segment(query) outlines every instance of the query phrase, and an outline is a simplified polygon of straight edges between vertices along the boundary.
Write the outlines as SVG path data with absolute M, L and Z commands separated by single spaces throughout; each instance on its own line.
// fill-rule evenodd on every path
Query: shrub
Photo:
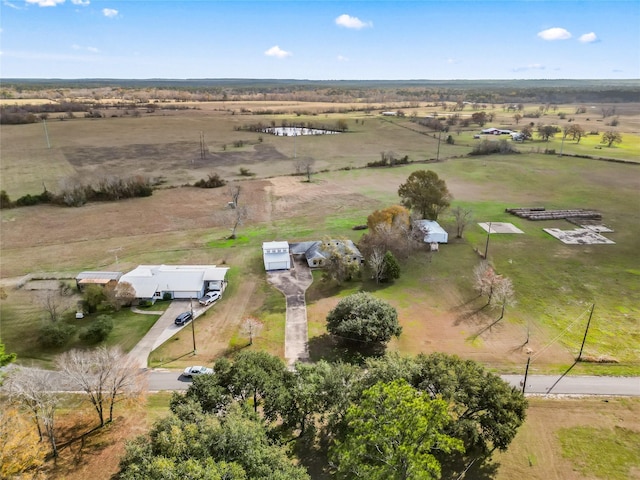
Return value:
M 108 315 L 100 315 L 89 327 L 80 333 L 80 339 L 85 342 L 90 343 L 97 343 L 106 339 L 113 329 L 113 319 Z
M 6 209 L 11 208 L 15 206 L 8 195 L 5 190 L 1 190 L 3 191 L 0 191 L 0 209 Z
M 141 300 L 138 302 L 138 306 L 144 308 L 152 306 L 152 304 L 151 300 Z
M 245 176 L 248 177 L 256 175 L 247 168 L 241 167 L 239 170 L 241 176 Z
M 74 334 L 76 329 L 73 325 L 57 322 L 55 323 L 47 323 L 40 329 L 39 342 L 43 347 L 52 348 L 58 348 L 66 345 Z
M 501 140 L 496 142 L 488 140 L 482 140 L 481 142 L 475 145 L 473 149 L 468 155 L 474 156 L 496 154 L 519 153 L 517 149 L 511 144 L 505 140 Z
M 204 188 L 217 188 L 226 185 L 226 181 L 220 177 L 217 173 L 213 174 L 208 174 L 208 179 L 202 179 L 193 184 L 195 187 Z
M 166 301 L 171 300 L 172 298 L 172 296 L 170 292 L 165 292 L 163 295 L 163 300 Z

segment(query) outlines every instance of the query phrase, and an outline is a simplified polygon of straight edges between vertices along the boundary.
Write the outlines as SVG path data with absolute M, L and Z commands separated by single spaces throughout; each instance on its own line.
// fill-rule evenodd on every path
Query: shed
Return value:
M 122 272 L 102 271 L 83 271 L 78 274 L 75 279 L 78 290 L 82 290 L 82 288 L 88 285 L 98 285 L 103 287 L 110 284 L 115 285 L 123 274 Z
M 433 243 L 448 243 L 448 234 L 436 221 L 428 220 L 417 220 L 414 224 L 418 229 L 424 233 L 424 237 L 423 241 L 430 244 Z
M 263 257 L 265 269 L 267 271 L 282 270 L 287 270 L 291 268 L 291 262 L 289 250 L 289 243 L 285 241 L 274 241 L 270 242 L 264 242 L 262 247 L 263 249 Z

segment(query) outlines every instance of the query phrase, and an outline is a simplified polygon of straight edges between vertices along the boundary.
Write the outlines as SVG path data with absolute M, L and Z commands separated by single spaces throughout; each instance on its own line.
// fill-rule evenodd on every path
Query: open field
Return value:
M 181 360 L 206 362 L 243 345 L 236 329 L 244 317 L 255 314 L 267 324 L 255 346 L 282 354 L 283 299 L 265 283 L 260 250 L 262 240 L 304 240 L 335 236 L 358 239 L 362 233 L 353 231 L 374 210 L 398 203 L 397 188 L 414 169 L 434 169 L 447 183 L 457 205 L 473 209 L 476 222 L 513 222 L 525 235 L 491 235 L 488 255 L 498 272 L 513 279 L 518 304 L 507 309 L 506 318 L 490 330 L 484 330 L 500 313 L 484 307 L 472 289 L 472 269 L 479 260 L 474 250 L 485 251 L 486 233 L 475 223 L 466 231 L 464 240 L 454 240 L 435 254 L 419 253 L 404 263 L 402 279 L 381 289 L 367 282 L 347 284 L 342 292 L 312 287 L 309 300 L 310 328 L 315 357 L 332 356 L 324 334 L 324 316 L 340 297 L 357 289 L 374 289 L 398 308 L 405 333 L 390 349 L 410 354 L 441 350 L 479 360 L 497 369 L 519 372 L 531 353 L 533 371 L 565 371 L 572 363 L 583 336 L 588 310 L 596 304 L 585 353 L 589 359 L 607 358 L 617 363 L 606 365 L 582 363 L 572 371 L 600 373 L 639 373 L 640 316 L 639 261 L 640 240 L 639 173 L 636 165 L 538 153 L 546 149 L 634 162 L 640 157 L 640 107 L 635 104 L 615 105 L 623 142 L 610 148 L 599 145 L 599 135 L 587 135 L 578 143 L 557 137 L 548 143 L 535 140 L 516 145 L 522 155 L 467 157 L 480 126 L 452 130 L 453 146 L 440 141 L 432 131 L 411 121 L 411 116 L 450 115 L 440 104 L 402 104 L 406 117 L 382 117 L 376 109 L 355 110 L 350 103 L 246 102 L 196 102 L 185 110 L 160 110 L 135 116 L 115 107 L 105 110 L 105 118 L 47 121 L 48 149 L 43 124 L 2 125 L 1 187 L 14 199 L 23 194 L 56 189 L 71 178 L 86 182 L 105 175 L 144 175 L 158 179 L 164 185 L 150 197 L 110 203 L 92 203 L 79 208 L 43 206 L 2 210 L 0 276 L 8 294 L 2 308 L 17 315 L 3 315 L 2 336 L 15 338 L 25 325 L 12 319 L 19 315 L 33 325 L 41 313 L 27 292 L 10 289 L 17 277 L 34 272 L 61 272 L 71 276 L 86 269 L 127 271 L 141 263 L 229 264 L 232 285 L 221 303 L 198 322 L 201 358 Z M 543 232 L 541 228 L 573 228 L 565 221 L 528 222 L 503 212 L 506 207 L 543 206 L 550 208 L 590 208 L 600 211 L 616 245 L 566 246 Z M 348 124 L 347 134 L 291 138 L 237 130 L 251 123 L 303 122 L 331 126 L 341 119 Z M 214 172 L 242 186 L 240 203 L 248 209 L 237 240 L 226 240 L 233 221 L 226 187 L 208 190 L 182 186 Z M 561 125 L 569 119 L 602 133 L 611 117 L 600 118 L 600 105 L 575 114 L 576 105 L 559 105 L 534 121 Z M 153 363 L 164 363 L 191 350 L 187 336 L 169 342 L 153 355 Z M 415 163 L 397 168 L 360 168 L 378 159 L 384 150 Z M 517 128 L 513 114 L 497 106 L 487 106 L 498 128 Z M 310 184 L 293 175 L 299 162 L 312 161 L 314 174 Z M 538 110 L 538 105 L 525 105 L 523 115 Z M 200 152 L 200 131 L 205 139 L 205 155 Z M 255 176 L 241 177 L 240 168 L 249 169 Z M 438 157 L 441 162 L 420 163 Z

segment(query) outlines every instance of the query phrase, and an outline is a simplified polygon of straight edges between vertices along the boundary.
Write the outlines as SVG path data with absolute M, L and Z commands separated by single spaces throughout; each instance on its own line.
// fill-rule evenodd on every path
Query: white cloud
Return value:
M 4 1 L 3 4 L 4 6 L 18 10 L 22 10 L 23 8 L 8 1 Z
M 272 56 L 278 58 L 285 58 L 292 55 L 292 53 L 281 49 L 280 47 L 276 45 L 265 51 L 264 54 L 268 56 Z
M 65 2 L 65 0 L 26 0 L 26 3 L 31 4 L 36 4 L 41 7 L 53 7 L 59 4 L 61 4 Z
M 337 60 L 341 62 L 345 62 L 349 61 L 348 57 L 346 57 L 342 55 L 338 55 L 337 58 Z
M 86 6 L 90 4 L 90 0 L 71 0 L 71 2 L 75 5 L 77 5 Z
M 118 10 L 113 9 L 109 8 L 104 8 L 102 11 L 103 15 L 109 18 L 113 18 L 117 17 L 118 13 Z
M 582 35 L 579 37 L 579 41 L 583 43 L 591 43 L 599 41 L 597 35 L 593 32 L 589 32 L 591 33 L 586 33 Z
M 350 16 L 351 15 L 343 14 L 338 17 L 335 20 L 336 25 L 346 28 L 355 29 L 361 29 L 367 27 L 373 27 L 372 22 L 362 22 L 359 18 Z
M 563 28 L 558 27 L 554 27 L 540 32 L 536 35 L 544 40 L 550 41 L 561 40 L 565 40 L 571 38 L 572 36 L 570 32 Z
M 75 44 L 74 44 L 70 47 L 74 50 L 82 50 L 87 51 L 93 53 L 98 53 L 99 51 L 96 47 L 86 46 L 82 46 Z
M 517 72 L 532 70 L 543 70 L 547 67 L 541 64 L 529 64 L 529 65 L 518 67 L 513 68 L 512 71 Z

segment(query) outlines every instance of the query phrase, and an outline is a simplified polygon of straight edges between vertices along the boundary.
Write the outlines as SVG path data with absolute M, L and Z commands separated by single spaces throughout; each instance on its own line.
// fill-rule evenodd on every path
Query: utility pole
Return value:
M 525 374 L 522 386 L 522 394 L 526 393 L 525 392 L 526 385 L 531 357 L 529 355 L 526 367 Z
M 583 350 L 586 340 L 588 331 L 592 317 L 594 311 L 595 305 L 593 303 L 592 307 L 588 320 L 585 331 L 582 343 L 578 357 L 576 361 L 580 361 Z
M 441 136 L 442 130 L 439 130 L 438 135 L 437 153 L 436 158 L 436 162 L 440 161 L 439 160 L 439 156 L 440 146 Z
M 488 250 L 490 234 L 491 234 L 491 230 L 492 222 L 489 222 L 488 227 L 486 243 L 485 247 L 485 251 L 484 256 L 485 260 L 487 260 Z
M 192 317 L 191 321 L 192 329 L 193 350 L 192 355 L 196 355 L 197 351 L 196 348 L 195 331 L 194 322 L 195 324 L 195 319 L 193 309 L 193 298 L 191 298 L 190 301 L 190 309 Z

